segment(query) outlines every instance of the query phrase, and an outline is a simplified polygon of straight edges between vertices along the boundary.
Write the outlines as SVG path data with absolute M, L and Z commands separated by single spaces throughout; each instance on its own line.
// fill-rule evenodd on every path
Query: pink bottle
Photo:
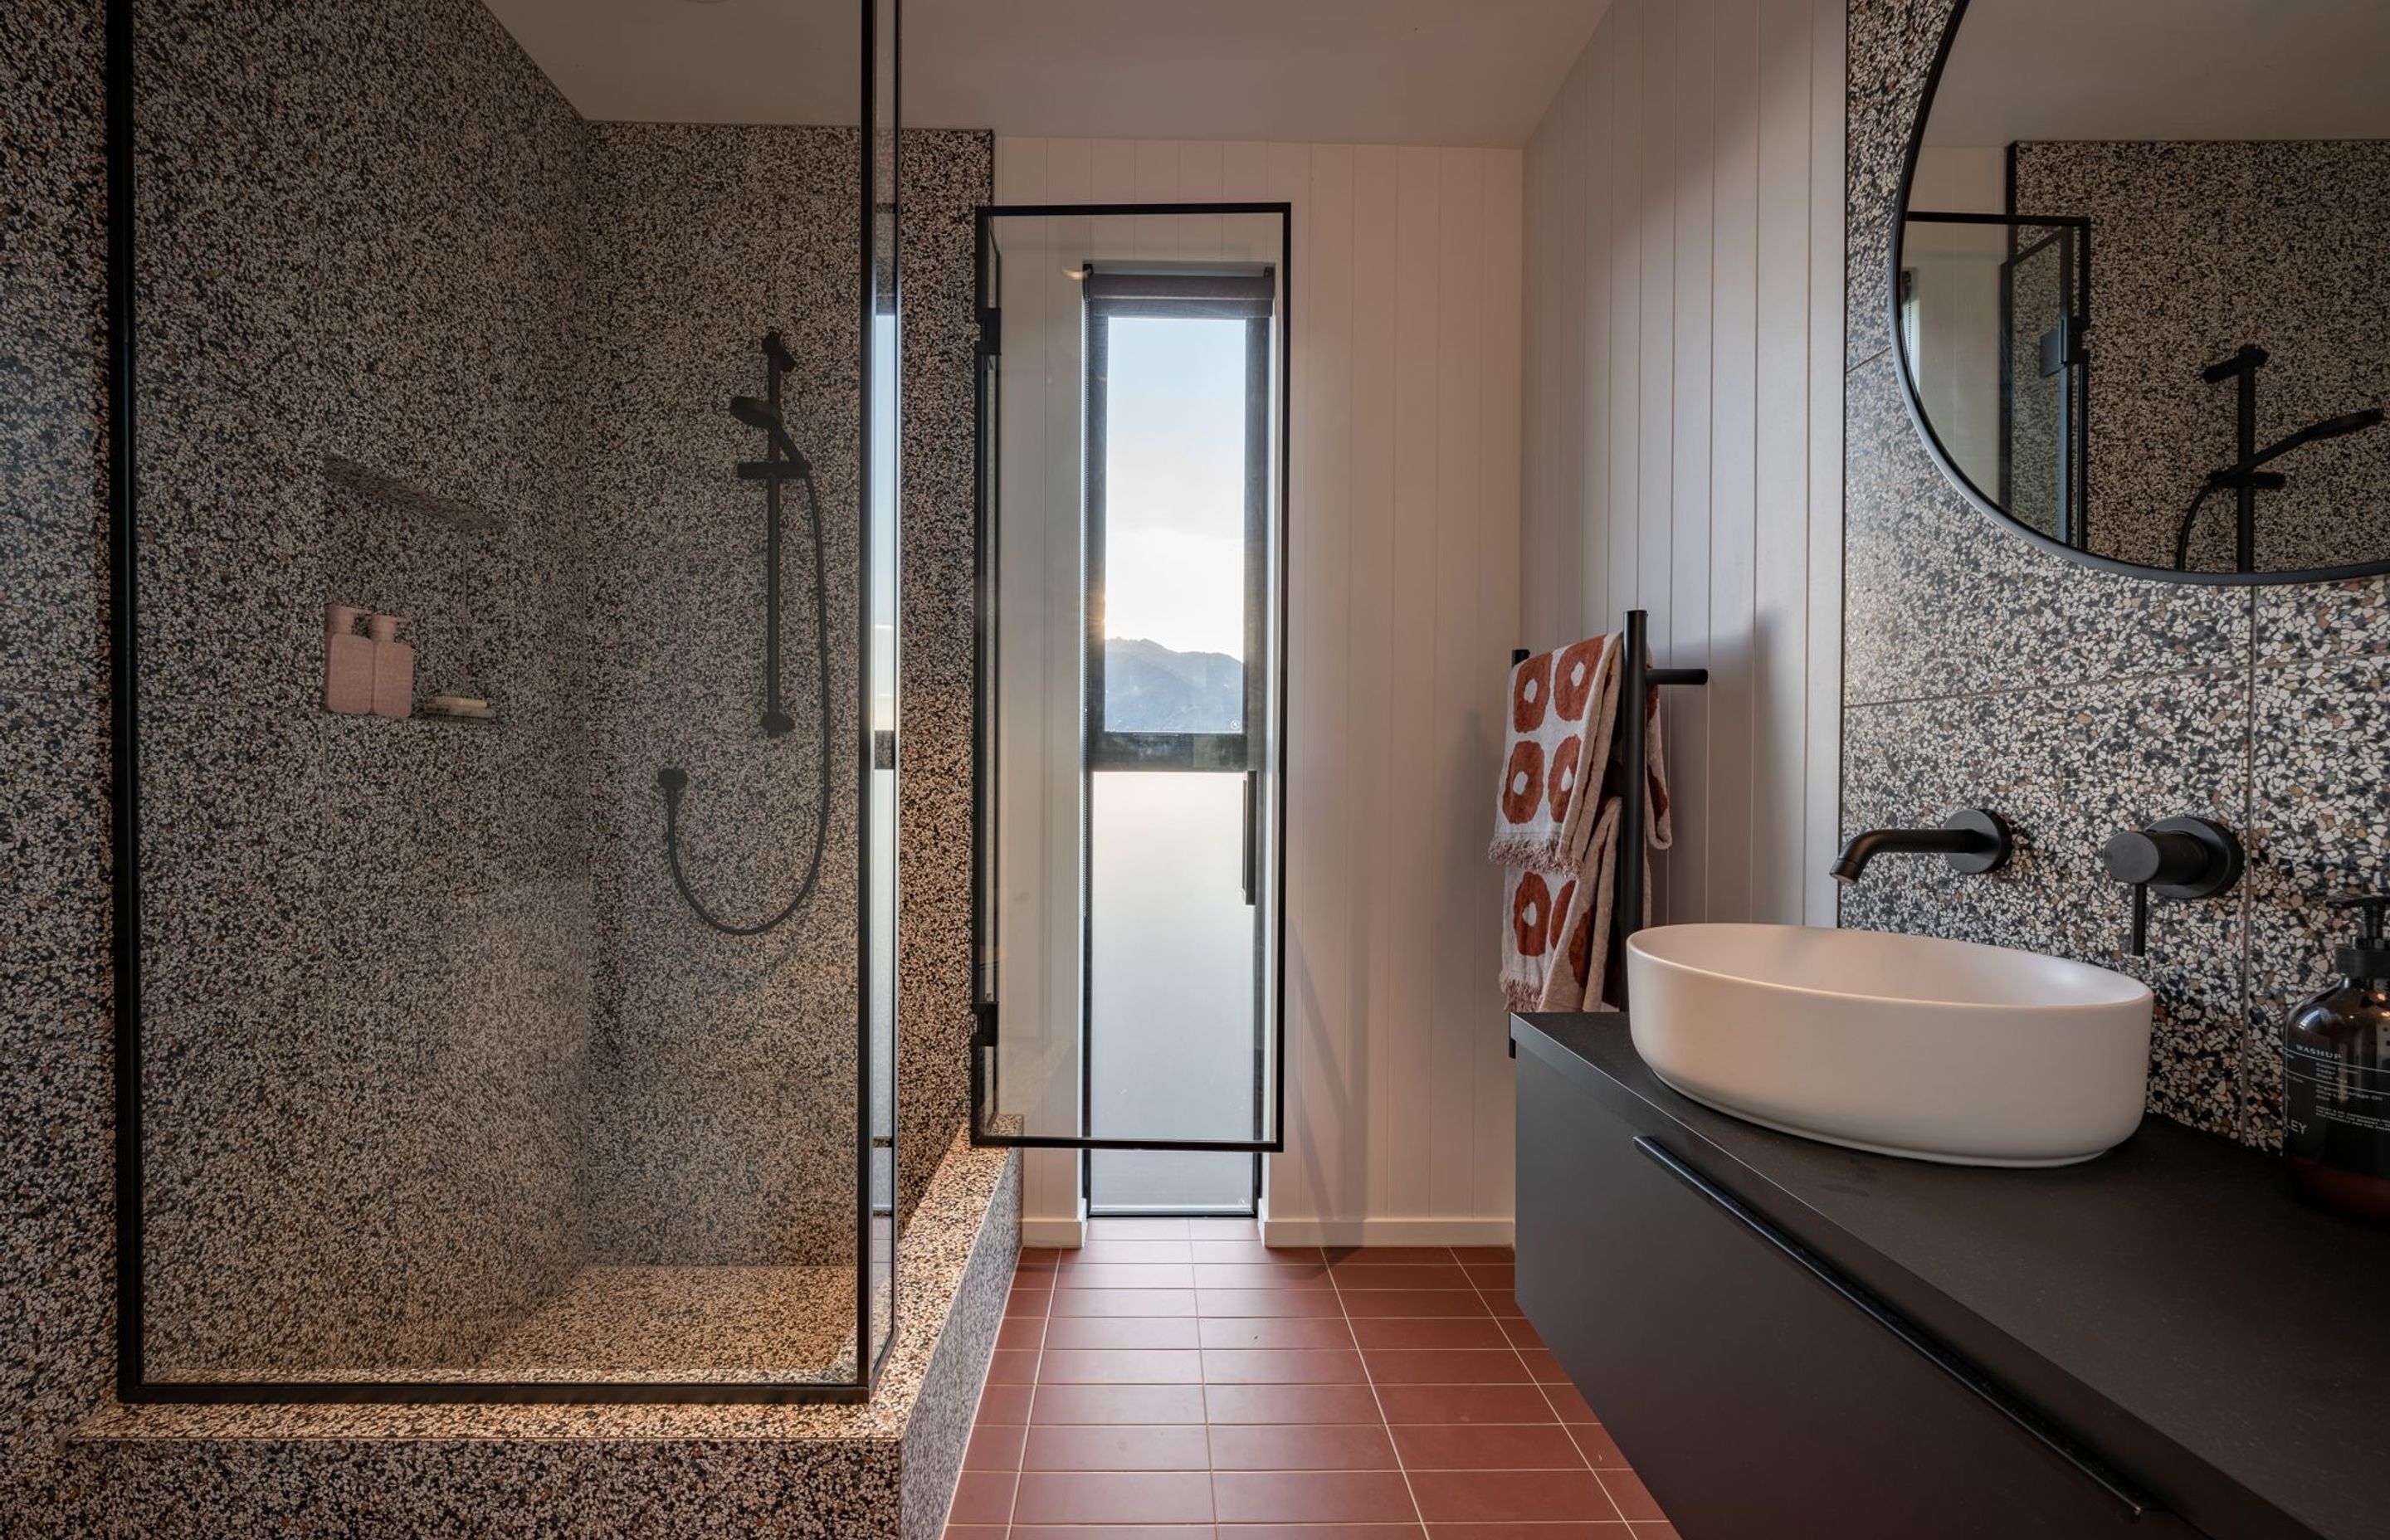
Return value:
M 373 711 L 375 643 L 366 636 L 356 634 L 355 625 L 364 611 L 354 607 L 328 603 L 325 621 L 326 657 L 322 704 L 328 712 L 344 714 L 365 714 Z
M 411 644 L 396 640 L 397 617 L 376 614 L 369 616 L 366 622 L 371 654 L 371 709 L 374 714 L 403 719 L 412 713 L 415 663 L 415 650 Z

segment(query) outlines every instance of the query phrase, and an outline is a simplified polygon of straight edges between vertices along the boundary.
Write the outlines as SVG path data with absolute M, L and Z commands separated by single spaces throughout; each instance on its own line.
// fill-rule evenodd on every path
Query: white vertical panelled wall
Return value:
M 1511 149 L 998 137 L 995 193 L 999 204 L 1278 200 L 1292 204 L 1287 1022 L 1289 1067 L 1287 1150 L 1267 1161 L 1266 1233 L 1279 1242 L 1503 1242 L 1511 1232 L 1512 1084 L 1497 971 L 1500 885 L 1485 857 L 1510 648 L 1520 644 L 1523 156 Z M 1025 1195 L 1025 1238 L 1071 1242 L 1082 1213 L 1074 1157 L 1034 1151 Z
M 1844 0 L 1614 0 L 1526 149 L 1526 471 L 1522 579 L 1526 644 L 1543 649 L 1616 626 L 1632 607 L 1651 611 L 1653 650 L 1664 664 L 1710 668 L 1709 687 L 1666 692 L 1677 847 L 1659 864 L 1654 893 L 1664 919 L 1834 923 L 1834 887 L 1825 874 L 1836 831 L 1839 742 L 1844 237 Z

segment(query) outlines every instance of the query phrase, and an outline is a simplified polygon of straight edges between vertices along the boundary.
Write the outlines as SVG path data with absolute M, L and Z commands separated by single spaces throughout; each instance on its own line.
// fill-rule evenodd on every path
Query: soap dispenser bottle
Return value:
M 411 644 L 395 639 L 400 618 L 377 613 L 367 617 L 366 625 L 372 649 L 372 712 L 382 717 L 405 718 L 411 715 L 414 691 L 415 650 Z
M 326 606 L 323 704 L 328 712 L 343 714 L 367 714 L 373 710 L 375 645 L 367 636 L 356 634 L 355 624 L 364 612 L 359 608 L 334 603 Z
M 2358 934 L 2334 953 L 2341 982 L 2300 1005 L 2291 1014 L 2285 1032 L 2285 1149 L 2293 1180 L 2307 1197 L 2330 1208 L 2390 1223 L 2390 940 L 2384 935 L 2390 894 L 2332 899 L 2330 908 L 2355 911 Z

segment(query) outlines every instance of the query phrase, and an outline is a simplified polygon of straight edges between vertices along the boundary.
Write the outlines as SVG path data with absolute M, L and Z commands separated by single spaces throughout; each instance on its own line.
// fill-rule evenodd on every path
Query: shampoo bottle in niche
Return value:
M 2294 1181 L 2309 1198 L 2331 1208 L 2390 1223 L 2390 941 L 2384 932 L 2390 894 L 2333 899 L 2330 908 L 2354 912 L 2358 934 L 2334 952 L 2340 982 L 2293 1009 L 2285 1032 L 2285 1150 Z
M 343 714 L 366 714 L 374 709 L 374 641 L 355 632 L 356 622 L 365 612 L 357 607 L 328 603 L 325 622 L 325 668 L 323 699 L 325 711 Z
M 375 614 L 367 619 L 367 633 L 372 652 L 372 678 L 371 707 L 374 715 L 403 718 L 412 714 L 415 656 L 412 645 L 396 639 L 397 617 Z

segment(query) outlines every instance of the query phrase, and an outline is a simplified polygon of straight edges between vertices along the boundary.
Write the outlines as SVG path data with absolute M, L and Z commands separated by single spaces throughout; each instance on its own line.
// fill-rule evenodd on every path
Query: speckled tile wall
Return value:
M 143 0 L 136 38 L 141 514 L 146 1288 L 149 1372 L 159 1380 L 398 1369 L 470 1360 L 569 1277 L 587 1250 L 580 1195 L 591 1114 L 589 915 L 578 725 L 586 715 L 580 592 L 588 520 L 571 424 L 580 333 L 582 122 L 477 0 L 393 0 L 371 7 Z M 495 723 L 332 716 L 317 709 L 326 601 L 408 617 L 419 691 L 489 698 Z
M 2093 543 L 2101 553 L 2149 565 L 2171 565 L 2178 522 L 2208 473 L 2234 456 L 2233 387 L 2203 382 L 2199 370 L 2250 342 L 2271 354 L 2259 378 L 2257 443 L 2384 399 L 2390 381 L 2390 141 L 2080 142 L 2019 144 L 2014 160 L 2017 207 L 2026 212 L 2090 217 L 2096 358 L 2091 384 L 2088 474 Z M 2311 444 L 2279 465 L 2291 487 L 2260 496 L 2258 566 L 2280 571 L 2374 561 L 2390 550 L 2390 462 L 2375 433 Z M 2191 567 L 2229 571 L 2233 558 L 2229 498 L 2213 498 L 2191 545 Z
M 326 1365 L 370 1341 L 383 1361 L 469 1352 L 591 1250 L 588 1159 L 601 1070 L 595 1031 L 588 724 L 597 719 L 595 648 L 554 642 L 592 634 L 584 422 L 605 360 L 582 278 L 590 134 L 471 0 L 295 6 L 144 0 L 151 75 L 188 86 L 161 106 L 190 132 L 144 146 L 145 207 L 145 662 L 153 1007 L 153 1238 L 190 1264 L 152 1295 L 158 1369 Z M 108 969 L 102 7 L 30 0 L 0 13 L 0 1106 L 10 1126 L 0 1244 L 16 1262 L 0 1315 L 0 1532 L 79 1533 L 59 1440 L 104 1403 L 113 1365 L 110 1006 Z M 908 614 L 907 751 L 927 766 L 906 790 L 906 879 L 927 902 L 907 929 L 904 1201 L 919 1202 L 961 1114 L 967 965 L 956 935 L 969 855 L 959 784 L 940 784 L 969 744 L 968 612 Z M 926 177 L 908 272 L 908 590 L 950 597 L 970 582 L 969 210 L 989 183 L 986 136 L 953 134 L 908 146 L 907 174 Z M 313 710 L 327 585 L 417 619 L 423 690 L 462 687 L 500 702 L 497 725 L 328 719 Z M 300 1444 L 285 1451 L 295 1481 L 338 1480 Z M 900 1307 L 923 1354 L 940 1335 L 917 1299 Z M 393 509 L 355 463 L 426 495 Z M 685 1444 L 665 1464 L 705 1479 Z
M 1901 403 L 1885 317 L 1886 244 L 1900 163 L 1934 51 L 1950 13 L 1947 0 L 1851 0 L 1849 10 L 1849 373 L 1846 384 L 1844 829 L 1934 821 L 1953 804 L 1987 804 L 2012 816 L 2023 846 L 2014 868 L 1989 879 L 1957 878 L 1934 862 L 1880 866 L 1843 900 L 1842 923 L 2044 949 L 2138 973 L 2160 999 L 2151 1095 L 2152 1111 L 2263 1148 L 2279 1142 L 2279 1027 L 2286 1004 L 2324 982 L 2330 960 L 2322 896 L 2390 884 L 2390 588 L 2382 579 L 2303 588 L 2204 589 L 2091 572 L 2030 547 L 1959 497 L 1923 452 Z M 2123 956 L 2127 896 L 2097 867 L 2097 846 L 2114 829 L 2190 812 L 2217 817 L 2241 830 L 2250 859 L 2245 882 L 2225 900 L 2158 909 L 2146 960 Z

